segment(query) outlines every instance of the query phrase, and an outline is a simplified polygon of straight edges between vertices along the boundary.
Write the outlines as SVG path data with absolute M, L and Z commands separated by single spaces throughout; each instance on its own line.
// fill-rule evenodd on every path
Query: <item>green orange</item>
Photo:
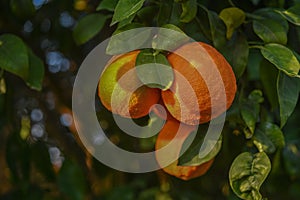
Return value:
M 160 91 L 154 88 L 150 88 L 142 84 L 138 78 L 135 72 L 135 61 L 139 51 L 134 51 L 115 57 L 110 61 L 109 61 L 102 74 L 98 86 L 98 95 L 103 105 L 109 110 L 124 117 L 133 118 L 139 118 L 144 116 L 148 114 L 151 107 L 159 101 L 160 97 Z M 121 79 L 129 70 L 134 70 L 130 77 L 123 80 Z M 112 101 L 115 101 L 114 107 L 112 109 Z M 132 91 L 132 88 L 137 88 L 136 90 Z

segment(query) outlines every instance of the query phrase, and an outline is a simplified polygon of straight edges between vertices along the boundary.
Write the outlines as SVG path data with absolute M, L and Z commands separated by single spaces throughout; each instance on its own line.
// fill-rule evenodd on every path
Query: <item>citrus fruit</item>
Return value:
M 139 51 L 134 51 L 118 56 L 114 57 L 109 61 L 102 74 L 98 86 L 98 95 L 102 103 L 106 108 L 114 113 L 119 115 L 123 117 L 132 118 L 139 118 L 144 116 L 148 114 L 151 107 L 159 101 L 160 97 L 160 93 L 159 89 L 150 88 L 142 84 L 138 78 L 135 71 L 135 61 Z
M 162 92 L 162 98 L 165 105 L 172 116 L 180 121 L 190 125 L 195 125 L 201 123 L 205 123 L 217 117 L 227 110 L 231 105 L 234 99 L 237 87 L 236 84 L 236 80 L 232 68 L 226 60 L 216 49 L 209 45 L 201 42 L 194 42 L 183 45 L 172 53 L 168 55 L 168 60 L 174 70 L 179 73 L 174 73 L 174 80 L 170 89 Z M 195 93 L 196 100 L 191 99 L 191 93 L 186 84 L 185 84 L 180 80 L 180 76 L 183 76 L 188 81 L 189 87 L 191 87 Z M 222 98 L 225 92 L 225 98 Z M 199 109 L 195 109 L 198 105 Z M 214 103 L 212 107 L 212 102 Z
M 213 163 L 213 159 L 200 165 L 196 166 L 178 166 L 178 158 L 180 154 L 181 147 L 185 140 L 192 131 L 196 130 L 197 126 L 186 125 L 182 123 L 180 127 L 180 122 L 174 119 L 175 120 L 167 120 L 166 123 L 158 135 L 155 146 L 156 151 L 155 152 L 157 161 L 164 171 L 169 174 L 184 180 L 187 180 L 198 177 L 206 173 Z M 172 141 L 171 147 L 168 147 L 168 151 L 157 151 L 161 148 L 169 144 Z M 167 166 L 165 168 L 163 164 L 169 160 L 176 160 Z

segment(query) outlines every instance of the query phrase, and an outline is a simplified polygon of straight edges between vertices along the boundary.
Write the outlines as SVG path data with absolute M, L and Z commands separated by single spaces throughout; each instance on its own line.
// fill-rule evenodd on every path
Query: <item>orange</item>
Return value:
M 160 89 L 150 88 L 142 84 L 138 78 L 135 71 L 135 61 L 139 51 L 134 51 L 118 56 L 114 57 L 109 61 L 102 74 L 98 86 L 98 95 L 103 105 L 109 110 L 123 117 L 134 118 L 139 118 L 144 116 L 148 114 L 151 107 L 159 101 L 160 97 Z M 131 70 L 132 70 L 128 78 L 122 77 Z
M 197 166 L 178 166 L 178 157 L 179 157 L 182 145 L 189 134 L 197 128 L 197 126 L 193 126 L 182 124 L 180 127 L 180 122 L 176 120 L 167 120 L 166 123 L 158 135 L 155 146 L 156 159 L 159 165 L 162 166 L 164 171 L 169 174 L 184 180 L 187 180 L 198 177 L 206 173 L 213 163 L 213 159 L 207 162 Z M 162 152 L 156 150 L 158 150 L 171 142 L 173 142 L 170 151 L 166 151 Z M 167 166 L 163 168 L 163 162 L 170 159 L 175 160 L 174 162 Z
M 172 116 L 180 121 L 190 125 L 195 125 L 201 123 L 205 123 L 225 112 L 231 105 L 234 99 L 237 87 L 236 84 L 236 80 L 232 68 L 226 60 L 216 49 L 209 45 L 201 42 L 192 42 L 184 45 L 168 55 L 168 60 L 175 71 L 182 75 L 187 81 L 194 91 L 197 99 L 193 101 L 191 97 L 191 92 L 186 85 L 180 79 L 178 74 L 174 72 L 174 80 L 170 89 L 162 92 L 162 98 L 165 105 Z M 225 89 L 226 101 L 223 105 L 222 95 Z M 212 98 L 214 101 L 214 111 L 212 114 Z M 177 54 L 184 55 L 185 59 Z M 223 78 L 217 81 L 219 77 Z M 195 109 L 198 105 L 199 109 Z M 201 71 L 201 74 L 197 71 Z

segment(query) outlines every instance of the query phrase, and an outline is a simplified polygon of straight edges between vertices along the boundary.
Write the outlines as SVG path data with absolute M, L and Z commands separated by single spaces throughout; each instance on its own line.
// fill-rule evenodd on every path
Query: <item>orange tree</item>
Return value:
M 0 199 L 109 199 L 240 199 L 300 199 L 300 145 L 299 114 L 298 110 L 300 55 L 300 0 L 220 0 L 214 1 L 200 0 L 53 0 L 0 0 L 0 168 Z M 203 134 L 207 129 L 208 123 L 201 124 L 192 144 L 182 156 L 173 164 L 163 170 L 142 174 L 133 174 L 116 171 L 104 165 L 92 157 L 86 150 L 79 139 L 73 121 L 71 107 L 72 88 L 77 71 L 86 55 L 99 43 L 112 35 L 130 29 L 149 26 L 170 28 L 185 34 L 197 41 L 211 45 L 224 56 L 232 68 L 236 79 L 237 89 L 233 103 L 227 111 L 226 120 L 222 135 L 213 151 L 205 161 L 198 158 L 198 151 L 203 141 Z M 100 124 L 105 130 L 107 136 L 113 143 L 129 151 L 147 152 L 164 145 L 174 134 L 165 128 L 161 133 L 169 131 L 170 136 L 160 134 L 161 140 L 155 145 L 157 137 L 139 139 L 128 136 L 120 130 L 114 122 L 112 115 L 101 103 L 100 99 L 96 98 L 96 109 Z M 201 166 L 209 161 L 210 168 L 200 177 L 185 181 L 168 174 L 176 175 L 176 170 L 189 172 Z M 165 63 L 168 52 L 156 51 L 152 54 L 159 57 Z M 140 125 L 146 125 L 150 119 L 146 116 L 134 121 Z M 177 143 L 184 146 L 187 136 Z M 168 112 L 168 119 L 174 120 Z M 169 75 L 170 84 L 174 81 Z M 174 124 L 170 129 L 177 129 Z

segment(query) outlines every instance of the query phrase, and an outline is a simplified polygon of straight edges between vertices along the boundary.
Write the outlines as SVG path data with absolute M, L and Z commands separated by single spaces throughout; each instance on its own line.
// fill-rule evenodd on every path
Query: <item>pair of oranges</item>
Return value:
M 209 122 L 212 119 L 217 117 L 227 110 L 231 105 L 234 99 L 236 91 L 236 79 L 231 67 L 224 57 L 214 48 L 207 44 L 200 42 L 192 42 L 184 45 L 168 55 L 167 58 L 173 69 L 175 71 L 173 83 L 169 89 L 164 91 L 156 88 L 151 88 L 144 85 L 138 88 L 133 92 L 128 92 L 127 88 L 133 88 L 138 85 L 142 85 L 137 75 L 133 74 L 130 78 L 125 81 L 119 81 L 122 76 L 129 71 L 135 70 L 135 62 L 139 51 L 133 51 L 113 58 L 107 65 L 101 76 L 98 87 L 98 95 L 103 105 L 109 110 L 124 117 L 139 118 L 148 115 L 150 111 L 154 111 L 158 116 L 162 116 L 161 112 L 156 105 L 159 104 L 167 109 L 166 123 L 158 135 L 156 142 L 155 148 L 159 149 L 163 147 L 173 140 L 178 131 L 182 132 L 179 139 L 176 137 L 175 144 L 176 148 L 164 155 L 156 153 L 156 158 L 159 165 L 165 157 L 174 156 L 179 156 L 180 150 L 183 143 L 190 133 L 196 129 L 198 124 Z M 168 166 L 163 168 L 164 171 L 181 179 L 186 180 L 203 175 L 212 165 L 213 159 L 198 166 L 178 166 L 178 159 Z M 192 100 L 190 92 L 186 84 L 183 84 L 181 80 L 182 76 L 186 80 L 196 96 L 196 101 Z M 224 107 L 223 97 L 225 91 L 226 102 Z M 112 99 L 114 93 L 114 100 L 118 102 L 112 105 Z M 223 80 L 215 81 L 218 76 Z M 179 55 L 186 55 L 184 58 Z M 216 70 L 220 73 L 216 75 Z M 180 123 L 183 124 L 180 129 Z M 211 103 L 213 98 L 214 104 Z

